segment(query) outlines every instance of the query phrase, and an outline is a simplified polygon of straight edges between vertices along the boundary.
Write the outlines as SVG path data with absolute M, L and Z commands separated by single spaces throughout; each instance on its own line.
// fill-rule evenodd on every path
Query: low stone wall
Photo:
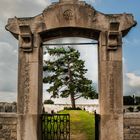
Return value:
M 17 140 L 17 115 L 13 113 L 0 113 L 0 140 Z
M 17 106 L 15 102 L 11 103 L 4 102 L 0 102 L 0 112 L 15 112 L 13 113 L 17 112 Z
M 0 140 L 17 140 L 17 114 L 13 113 L 0 113 Z M 140 140 L 140 113 L 125 113 L 124 116 L 124 140 Z
M 125 113 L 124 116 L 124 140 L 140 140 L 140 113 Z

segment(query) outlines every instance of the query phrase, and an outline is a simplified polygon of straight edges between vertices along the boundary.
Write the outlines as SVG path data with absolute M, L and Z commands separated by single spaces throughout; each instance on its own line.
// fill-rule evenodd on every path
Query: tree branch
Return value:
M 77 97 L 74 99 L 76 100 L 82 97 L 82 95 L 81 95 Z

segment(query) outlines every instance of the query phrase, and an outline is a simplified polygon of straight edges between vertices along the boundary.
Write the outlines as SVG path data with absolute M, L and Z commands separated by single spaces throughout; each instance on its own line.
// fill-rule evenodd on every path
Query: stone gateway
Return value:
M 41 14 L 34 17 L 22 18 L 10 18 L 6 27 L 7 30 L 12 33 L 15 38 L 19 40 L 19 56 L 18 85 L 18 104 L 17 109 L 18 113 L 17 130 L 17 140 L 40 140 L 41 136 L 40 121 L 40 116 L 42 112 L 42 79 L 43 55 L 42 46 L 43 42 L 53 39 L 61 37 L 83 37 L 93 39 L 99 41 L 98 50 L 99 56 L 98 60 L 99 72 L 99 88 L 100 114 L 101 118 L 100 125 L 100 131 L 99 140 L 123 140 L 123 105 L 122 82 L 122 39 L 136 23 L 133 18 L 133 15 L 124 13 L 122 14 L 104 14 L 96 10 L 85 2 L 76 0 L 58 0 L 60 2 L 54 3 L 45 9 Z

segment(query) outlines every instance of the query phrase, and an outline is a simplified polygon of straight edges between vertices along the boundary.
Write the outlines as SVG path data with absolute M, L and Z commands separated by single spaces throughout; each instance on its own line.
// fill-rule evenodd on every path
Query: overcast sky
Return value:
M 55 2 L 58 0 L 0 0 L 0 101 L 12 101 L 16 100 L 17 90 L 17 67 L 18 55 L 17 51 L 18 47 L 18 43 L 10 33 L 5 30 L 5 26 L 7 22 L 8 18 L 17 17 L 28 17 L 37 15 L 41 13 L 47 6 L 51 4 L 51 2 Z M 139 22 L 140 24 L 140 18 L 139 9 L 140 1 L 138 0 L 87 0 L 87 3 L 91 4 L 97 10 L 104 13 L 133 13 L 138 24 L 135 28 L 133 28 L 127 36 L 123 40 L 123 44 L 124 76 L 124 94 L 131 94 L 135 93 L 135 94 L 140 96 L 140 27 Z M 82 58 L 86 60 L 86 65 L 89 70 L 88 77 L 93 78 L 93 82 L 97 83 L 97 47 L 90 46 L 88 47 L 80 48 L 81 54 L 82 54 Z M 75 41 L 92 41 L 88 40 L 78 39 Z M 68 39 L 64 41 L 69 41 Z

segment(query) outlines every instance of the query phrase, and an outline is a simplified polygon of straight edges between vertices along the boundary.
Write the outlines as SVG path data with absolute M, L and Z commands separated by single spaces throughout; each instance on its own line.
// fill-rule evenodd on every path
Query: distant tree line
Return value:
M 128 95 L 130 96 L 124 96 L 123 99 L 123 104 L 126 105 L 140 105 L 140 96 L 135 96 L 137 97 L 132 96 Z
M 53 103 L 55 102 L 50 99 L 46 100 L 44 100 L 44 104 L 55 104 Z

